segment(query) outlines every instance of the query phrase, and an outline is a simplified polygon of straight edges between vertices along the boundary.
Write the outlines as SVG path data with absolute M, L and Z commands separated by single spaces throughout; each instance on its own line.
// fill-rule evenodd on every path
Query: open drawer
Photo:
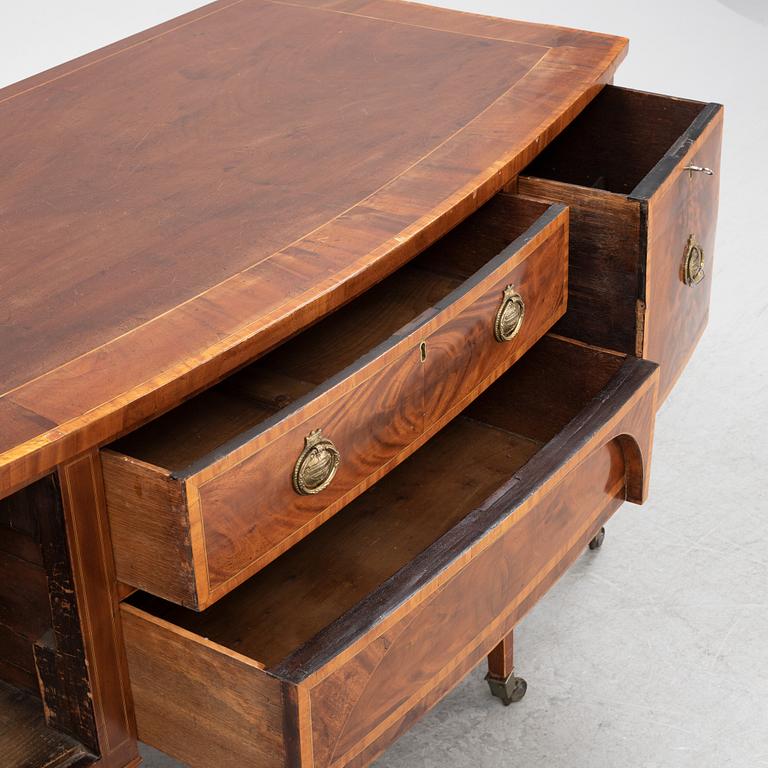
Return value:
M 659 369 L 654 363 L 593 349 L 555 337 L 546 337 L 467 409 L 403 463 L 320 528 L 208 610 L 200 614 L 143 593 L 134 594 L 121 607 L 139 734 L 144 740 L 194 766 L 364 766 L 439 699 L 485 656 L 559 577 L 625 498 L 640 503 L 646 494 Z
M 687 362 L 705 326 L 708 316 L 718 200 L 723 108 L 718 106 L 607 86 L 582 113 L 520 176 L 518 183 L 520 193 L 571 206 L 571 239 L 568 313 L 555 329 L 559 334 L 654 360 L 661 364 L 660 401 L 665 398 Z
M 211 604 L 312 531 L 399 462 L 520 357 L 565 312 L 567 291 L 567 211 L 560 204 L 548 205 L 501 193 L 431 248 L 360 297 L 209 390 L 102 451 L 106 497 L 119 580 L 197 610 Z

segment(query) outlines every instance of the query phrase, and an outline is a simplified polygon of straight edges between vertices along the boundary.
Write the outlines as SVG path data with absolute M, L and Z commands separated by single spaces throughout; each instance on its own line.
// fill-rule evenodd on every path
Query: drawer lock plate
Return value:
M 305 437 L 305 445 L 295 465 L 293 473 L 293 487 L 297 494 L 304 495 L 310 495 L 319 493 L 330 485 L 337 471 L 341 461 L 340 453 L 332 441 L 322 435 L 321 429 L 316 429 Z

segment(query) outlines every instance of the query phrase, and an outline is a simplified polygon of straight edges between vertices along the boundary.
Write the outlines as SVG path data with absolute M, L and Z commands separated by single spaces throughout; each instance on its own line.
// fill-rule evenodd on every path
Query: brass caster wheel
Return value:
M 492 695 L 501 700 L 505 706 L 518 702 L 525 696 L 527 689 L 527 682 L 522 678 L 512 674 L 505 680 L 493 677 L 489 675 L 486 678 Z
M 601 529 L 589 543 L 589 549 L 594 551 L 599 549 L 603 544 L 605 537 L 605 528 L 601 526 Z

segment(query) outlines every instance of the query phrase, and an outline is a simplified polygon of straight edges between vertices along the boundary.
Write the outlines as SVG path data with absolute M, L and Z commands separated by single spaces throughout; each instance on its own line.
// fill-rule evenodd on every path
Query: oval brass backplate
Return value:
M 704 252 L 702 247 L 693 234 L 691 234 L 687 242 L 683 265 L 682 275 L 684 283 L 691 287 L 701 282 L 705 278 L 704 263 Z
M 341 459 L 339 452 L 331 440 L 322 435 L 321 429 L 316 429 L 305 437 L 305 445 L 295 465 L 293 473 L 293 487 L 297 494 L 304 495 L 310 495 L 319 493 L 330 485 L 338 469 Z
M 512 285 L 508 285 L 504 290 L 501 304 L 497 312 L 494 325 L 494 334 L 497 341 L 504 342 L 513 339 L 519 332 L 522 326 L 525 314 L 525 304 L 522 297 Z

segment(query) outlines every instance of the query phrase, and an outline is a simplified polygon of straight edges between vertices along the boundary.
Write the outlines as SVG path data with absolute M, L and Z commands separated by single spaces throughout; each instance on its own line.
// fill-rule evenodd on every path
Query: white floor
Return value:
M 506 709 L 489 696 L 479 669 L 376 763 L 379 768 L 532 766 L 554 768 L 768 768 L 768 503 L 766 499 L 768 440 L 768 211 L 765 179 L 768 168 L 768 4 L 763 0 L 648 0 L 644 2 L 549 0 L 441 0 L 438 5 L 622 34 L 632 38 L 631 52 L 617 77 L 617 84 L 724 103 L 727 107 L 719 231 L 710 327 L 686 373 L 658 416 L 651 497 L 644 509 L 626 505 L 611 522 L 603 550 L 585 555 L 518 628 L 517 669 L 529 683 L 524 701 Z M 73 0 L 67 3 L 0 0 L 0 83 L 10 82 L 203 3 L 193 0 L 138 0 L 130 4 Z M 147 768 L 178 765 L 148 748 L 145 752 Z

